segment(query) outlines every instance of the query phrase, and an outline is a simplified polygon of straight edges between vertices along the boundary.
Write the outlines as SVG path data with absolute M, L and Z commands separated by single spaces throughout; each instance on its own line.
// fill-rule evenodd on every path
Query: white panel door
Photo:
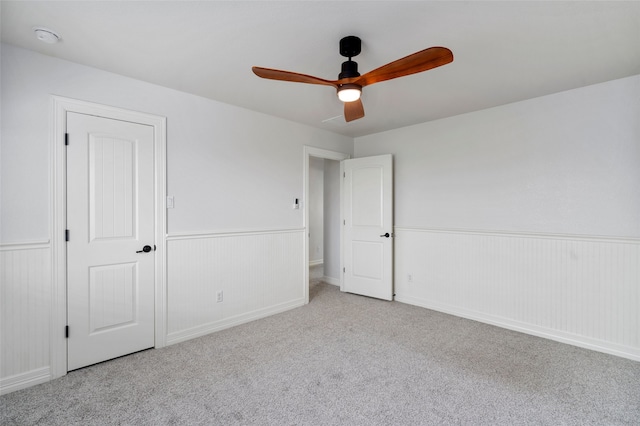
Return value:
M 69 141 L 67 148 L 67 227 L 69 231 L 69 240 L 67 244 L 68 300 L 68 371 L 72 370 L 154 346 L 154 159 L 153 126 L 69 112 L 67 116 L 67 130 Z
M 392 273 L 393 251 L 392 233 L 393 229 L 392 158 L 391 154 L 343 161 L 344 179 L 344 291 L 392 301 L 393 295 Z

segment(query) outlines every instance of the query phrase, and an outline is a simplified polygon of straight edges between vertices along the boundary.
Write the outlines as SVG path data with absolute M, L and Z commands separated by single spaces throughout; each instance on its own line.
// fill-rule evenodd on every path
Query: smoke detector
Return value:
M 47 28 L 41 27 L 34 27 L 33 30 L 38 40 L 42 41 L 49 44 L 55 44 L 60 40 L 60 36 L 54 31 Z

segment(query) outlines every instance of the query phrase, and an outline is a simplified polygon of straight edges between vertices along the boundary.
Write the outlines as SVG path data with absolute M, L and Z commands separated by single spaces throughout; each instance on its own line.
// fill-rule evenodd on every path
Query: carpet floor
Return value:
M 640 363 L 515 332 L 413 306 L 341 293 L 338 288 L 315 279 L 311 281 L 310 305 L 165 348 L 148 350 L 75 371 L 57 380 L 0 397 L 2 425 L 441 425 L 640 425 Z

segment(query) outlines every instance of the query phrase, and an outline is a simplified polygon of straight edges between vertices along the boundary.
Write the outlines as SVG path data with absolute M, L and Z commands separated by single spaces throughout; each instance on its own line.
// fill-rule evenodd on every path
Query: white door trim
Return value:
M 166 346 L 166 241 L 166 211 L 165 207 L 166 181 L 166 118 L 154 115 L 57 96 L 51 96 L 52 113 L 51 192 L 52 299 L 50 329 L 50 353 L 51 379 L 63 376 L 67 373 L 67 349 L 65 333 L 67 322 L 66 259 L 65 235 L 66 223 L 66 163 L 65 140 L 67 112 L 73 112 L 145 124 L 154 127 L 155 236 L 156 243 L 155 286 L 155 348 Z
M 305 231 L 304 236 L 304 255 L 303 260 L 304 296 L 305 304 L 309 304 L 309 211 L 307 208 L 307 200 L 309 192 L 309 165 L 310 157 L 315 157 L 325 159 L 340 161 L 350 158 L 350 154 L 322 149 L 305 145 L 303 148 L 303 187 L 302 208 L 304 211 L 304 221 L 303 226 Z M 340 221 L 343 217 L 342 202 L 343 182 L 341 178 L 340 183 Z M 342 268 L 342 226 L 340 229 L 340 268 Z M 340 278 L 340 283 L 341 289 L 343 284 L 343 277 L 341 273 Z

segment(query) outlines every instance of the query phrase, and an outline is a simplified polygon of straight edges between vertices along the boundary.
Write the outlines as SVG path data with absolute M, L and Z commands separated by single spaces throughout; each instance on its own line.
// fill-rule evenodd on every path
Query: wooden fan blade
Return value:
M 453 61 L 453 54 L 449 49 L 442 47 L 431 47 L 387 64 L 369 72 L 354 80 L 353 83 L 364 86 L 400 77 L 425 71 L 447 64 Z
M 255 74 L 261 78 L 284 81 L 313 84 L 324 85 L 328 85 L 337 88 L 337 84 L 335 82 L 308 75 L 287 71 L 265 68 L 253 66 L 252 69 Z
M 361 99 L 350 102 L 344 102 L 344 113 L 345 121 L 348 122 L 364 117 L 364 110 L 363 105 Z

